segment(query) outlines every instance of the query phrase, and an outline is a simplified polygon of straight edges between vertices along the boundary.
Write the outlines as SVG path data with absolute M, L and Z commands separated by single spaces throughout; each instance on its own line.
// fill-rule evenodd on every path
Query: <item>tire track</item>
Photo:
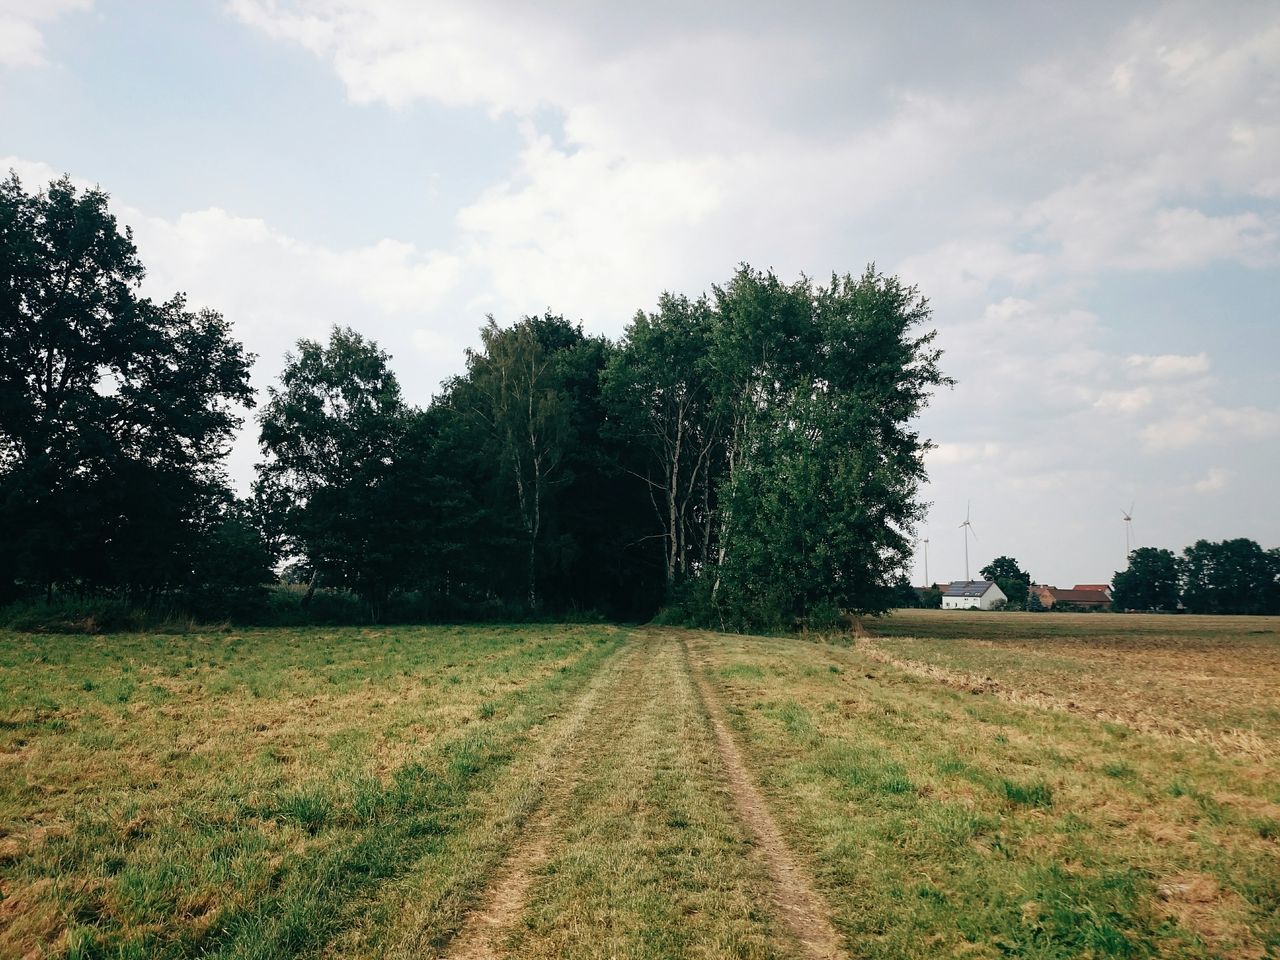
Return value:
M 529 890 L 539 869 L 547 862 L 554 837 L 552 823 L 575 783 L 584 758 L 582 752 L 572 749 L 587 721 L 596 711 L 601 699 L 642 668 L 641 647 L 650 645 L 635 637 L 625 649 L 602 666 L 553 741 L 542 751 L 530 776 L 543 785 L 543 795 L 526 824 L 524 836 L 508 857 L 476 907 L 467 916 L 463 924 L 443 954 L 444 960 L 496 960 L 503 956 L 500 946 L 503 937 L 511 929 L 527 899 Z
M 810 876 L 788 846 L 762 795 L 750 775 L 741 753 L 729 730 L 723 709 L 704 673 L 705 660 L 695 665 L 687 636 L 679 641 L 700 697 L 703 709 L 710 720 L 737 814 L 753 838 L 772 882 L 772 905 L 798 940 L 806 955 L 814 960 L 835 960 L 849 955 L 842 949 L 840 938 L 831 922 L 829 909 L 816 889 Z

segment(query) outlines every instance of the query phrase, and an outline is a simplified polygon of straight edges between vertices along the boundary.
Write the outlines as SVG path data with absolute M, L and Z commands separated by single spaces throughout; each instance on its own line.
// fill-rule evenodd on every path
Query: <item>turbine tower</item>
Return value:
M 971 582 L 969 570 L 969 553 L 968 548 L 969 536 L 972 535 L 976 541 L 976 534 L 973 530 L 970 518 L 970 508 L 971 504 L 967 500 L 966 509 L 966 519 L 960 526 L 964 531 L 965 566 L 966 582 Z
M 1137 501 L 1133 501 L 1128 511 L 1123 511 L 1122 514 L 1125 525 L 1126 537 L 1126 562 L 1134 547 L 1132 532 L 1132 513 Z
M 928 550 L 929 538 L 921 538 L 917 540 L 917 544 L 923 544 L 924 548 L 923 555 L 925 577 L 923 586 L 927 588 L 931 585 L 928 576 Z

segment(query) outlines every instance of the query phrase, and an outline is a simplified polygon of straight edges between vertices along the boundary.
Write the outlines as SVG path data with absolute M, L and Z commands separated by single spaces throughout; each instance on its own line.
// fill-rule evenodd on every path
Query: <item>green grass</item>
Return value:
M 871 957 L 1259 957 L 1280 954 L 1280 769 L 1271 743 L 1280 723 L 1277 621 L 1173 617 L 947 614 L 924 612 L 872 623 L 873 637 L 832 641 L 574 626 L 272 630 L 102 637 L 0 634 L 0 956 L 109 957 L 431 957 L 445 952 L 496 883 L 520 866 L 530 880 L 500 932 L 498 947 L 510 957 L 794 957 L 802 954 L 773 901 L 768 871 L 733 803 L 723 764 L 679 638 L 686 637 L 788 842 L 812 875 L 837 928 L 855 955 Z
M 351 908 L 406 871 L 431 876 L 458 897 L 482 885 L 488 861 L 472 849 L 492 832 L 479 798 L 518 790 L 503 774 L 622 639 L 611 627 L 265 631 L 203 636 L 0 636 L 0 827 L 8 914 L 0 931 L 0 955 L 22 955 L 34 947 L 65 956 L 179 956 L 274 957 L 316 952 L 356 921 Z
M 989 620 L 1003 631 L 997 641 L 924 636 L 931 625 L 946 633 L 959 621 L 938 616 L 913 619 L 911 634 L 834 645 L 794 640 L 701 635 L 696 648 L 710 659 L 708 674 L 729 706 L 738 735 L 786 831 L 812 865 L 846 940 L 868 957 L 989 956 L 1062 957 L 1259 956 L 1280 950 L 1280 853 L 1268 824 L 1280 810 L 1280 783 L 1269 760 L 1210 742 L 1150 734 L 1064 706 L 1095 691 L 1132 689 L 1130 700 L 1151 706 L 1169 697 L 1186 716 L 1210 716 L 1223 709 L 1255 710 L 1266 698 L 1257 637 L 1234 625 L 1223 634 L 1214 622 L 1181 617 L 1173 640 L 1147 630 L 1134 645 L 1131 659 L 1097 655 L 1115 649 L 1119 617 L 1018 618 L 1068 628 L 1051 650 L 996 616 L 966 620 L 957 634 Z M 1258 696 L 1257 704 L 1225 706 L 1235 691 L 1228 676 L 1220 686 L 1146 684 L 1182 649 L 1192 665 L 1207 649 L 1240 654 L 1241 687 Z M 1014 682 L 1030 675 L 1053 692 L 1052 702 L 1018 697 Z M 973 692 L 972 676 L 1000 681 L 998 691 Z

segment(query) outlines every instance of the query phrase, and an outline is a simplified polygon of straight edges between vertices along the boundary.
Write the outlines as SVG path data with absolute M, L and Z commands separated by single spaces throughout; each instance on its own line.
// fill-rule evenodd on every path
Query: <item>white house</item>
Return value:
M 951 583 L 943 595 L 942 609 L 975 609 L 992 610 L 996 605 L 1007 601 L 1007 597 L 994 581 L 959 581 Z

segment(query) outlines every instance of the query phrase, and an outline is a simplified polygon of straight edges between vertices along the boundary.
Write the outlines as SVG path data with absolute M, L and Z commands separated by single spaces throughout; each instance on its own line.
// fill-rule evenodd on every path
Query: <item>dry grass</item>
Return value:
M 1274 744 L 1280 735 L 1276 621 L 914 613 L 871 623 L 866 636 L 828 641 L 586 627 L 272 631 L 204 636 L 0 637 L 0 957 L 254 957 L 787 958 L 831 950 L 831 927 L 843 949 L 862 957 L 1261 957 L 1280 954 L 1280 781 Z
M 791 640 L 700 635 L 695 644 L 786 829 L 811 862 L 840 929 L 863 956 L 1261 956 L 1280 950 L 1280 834 L 1274 814 L 1280 791 L 1269 750 L 1243 749 L 1224 735 L 1232 729 L 1266 731 L 1280 688 L 1269 699 L 1259 682 L 1273 670 L 1275 621 L 1227 625 L 1183 619 L 1167 644 L 1144 617 L 1129 657 L 1117 633 L 1124 623 L 1111 617 L 989 619 L 997 639 L 920 637 L 933 622 L 945 629 L 979 632 L 979 617 L 958 621 L 925 616 L 910 621 L 910 635 L 860 640 L 834 645 Z M 1149 732 L 1124 720 L 1167 710 L 1204 738 Z M 1219 681 L 1209 686 L 1175 669 L 1180 653 L 1210 661 Z M 1071 633 L 1036 639 L 1015 632 L 1035 619 Z M 1237 652 L 1250 669 L 1229 663 Z
M 231 635 L 74 637 L 0 636 L 0 845 L 4 900 L 0 902 L 0 956 L 46 955 L 85 956 L 278 956 L 314 952 L 351 925 L 350 907 L 408 870 L 439 876 L 456 898 L 484 879 L 455 868 L 465 840 L 491 832 L 472 799 L 493 789 L 516 756 L 523 755 L 624 635 L 611 628 L 528 628 L 265 631 Z
M 1203 743 L 1275 766 L 1280 760 L 1280 621 L 1275 618 L 1086 614 L 996 614 L 930 610 L 904 611 L 868 624 L 869 636 L 858 642 L 865 655 L 966 691 L 995 694 L 1016 703 L 1085 714 L 1099 720 L 1123 724 L 1135 730 Z

